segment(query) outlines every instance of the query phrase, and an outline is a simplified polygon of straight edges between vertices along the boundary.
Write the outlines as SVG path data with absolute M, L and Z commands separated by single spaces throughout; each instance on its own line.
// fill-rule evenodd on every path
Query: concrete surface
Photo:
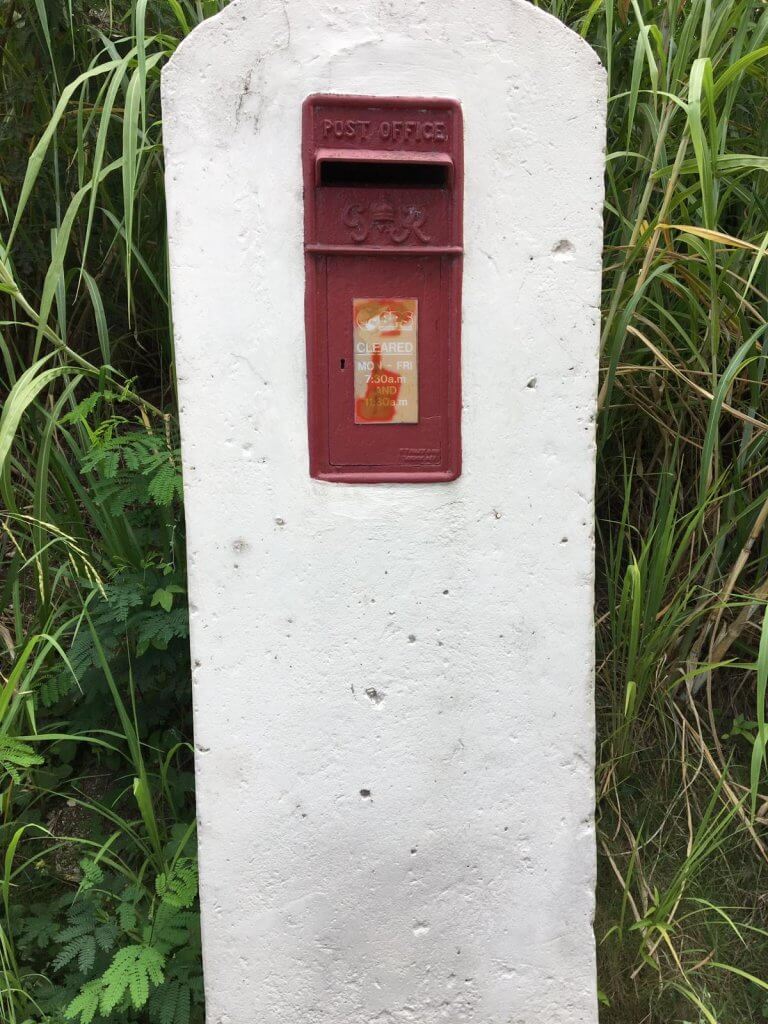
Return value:
M 163 92 L 173 304 L 182 423 L 191 604 L 207 1024 L 595 1024 L 596 1012 L 592 919 L 595 864 L 593 820 L 593 491 L 605 85 L 597 57 L 576 35 L 523 0 L 238 0 L 187 38 L 164 73 Z M 311 481 L 307 469 L 300 146 L 300 103 L 312 91 L 458 97 L 464 107 L 466 175 L 463 352 L 463 475 L 451 484 L 354 486 Z

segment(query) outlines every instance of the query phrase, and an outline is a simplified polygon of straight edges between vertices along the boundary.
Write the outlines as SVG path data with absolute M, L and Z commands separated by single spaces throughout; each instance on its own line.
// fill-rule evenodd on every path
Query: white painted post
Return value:
M 595 865 L 593 818 L 593 493 L 605 87 L 597 57 L 578 36 L 523 0 L 237 0 L 185 40 L 165 72 L 163 87 L 173 302 L 183 441 L 194 669 L 196 753 L 208 1024 L 595 1024 L 596 1012 L 592 920 Z M 313 92 L 456 97 L 464 107 L 466 176 L 463 329 L 463 476 L 447 484 L 354 486 L 309 479 L 306 430 L 300 129 L 302 100 Z

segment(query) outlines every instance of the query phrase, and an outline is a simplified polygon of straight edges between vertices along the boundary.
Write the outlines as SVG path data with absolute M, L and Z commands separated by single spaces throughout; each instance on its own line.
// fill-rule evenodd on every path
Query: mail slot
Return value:
M 447 481 L 461 472 L 461 387 L 460 342 L 462 258 L 463 136 L 461 108 L 455 100 L 314 95 L 305 100 L 303 112 L 303 163 L 305 218 L 306 322 L 310 472 L 314 478 L 355 483 Z

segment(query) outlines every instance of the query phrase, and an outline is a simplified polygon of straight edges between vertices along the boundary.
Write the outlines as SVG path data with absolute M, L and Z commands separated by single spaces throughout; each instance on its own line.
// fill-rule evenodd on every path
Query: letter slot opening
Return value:
M 321 187 L 342 188 L 357 188 L 448 189 L 453 183 L 453 163 L 449 155 L 440 153 L 415 153 L 396 151 L 320 150 L 317 155 L 315 172 L 316 184 Z
M 447 187 L 449 183 L 448 165 L 442 164 L 432 164 L 362 161 L 324 160 L 320 166 L 320 185 L 330 187 L 373 187 L 442 189 Z

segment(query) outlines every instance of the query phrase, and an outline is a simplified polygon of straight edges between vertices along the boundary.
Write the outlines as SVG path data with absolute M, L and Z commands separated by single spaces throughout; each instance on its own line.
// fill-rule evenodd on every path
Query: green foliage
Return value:
M 135 429 L 118 433 L 118 427 L 125 427 L 125 420 L 112 417 L 107 422 L 103 421 L 91 435 L 92 447 L 81 463 L 81 472 L 90 476 L 94 497 L 111 517 L 123 516 L 125 509 L 148 496 L 157 506 L 169 506 L 175 497 L 181 499 L 181 480 L 178 447 L 171 449 L 164 441 L 147 432 Z
M 596 927 L 605 1024 L 758 1021 L 764 1013 L 768 940 L 763 902 L 768 858 L 765 706 L 768 659 L 765 613 L 768 596 L 768 485 L 764 475 L 768 420 L 765 343 L 768 320 L 768 192 L 767 183 L 768 11 L 751 1 L 584 3 L 553 0 L 546 5 L 595 45 L 607 69 L 609 90 L 598 481 L 598 813 L 600 881 Z
M 170 871 L 162 873 L 156 878 L 156 892 L 165 905 L 179 909 L 192 907 L 197 891 L 197 871 L 195 862 L 189 858 L 179 858 Z
M 12 736 L 0 736 L 0 767 L 15 782 L 21 785 L 25 770 L 44 763 L 44 759 L 36 753 L 31 745 Z
M 135 944 L 124 947 L 118 951 L 100 980 L 102 987 L 99 1004 L 102 1015 L 109 1016 L 115 1008 L 129 996 L 133 1009 L 140 1009 L 146 1004 L 149 998 L 150 987 L 162 984 L 164 959 L 163 955 L 156 949 L 142 945 Z M 68 1018 L 74 1015 L 69 1007 L 67 1011 Z
M 202 1024 L 204 1018 L 197 913 L 184 535 L 166 258 L 159 74 L 183 35 L 222 5 L 216 0 L 119 1 L 102 7 L 79 0 L 0 0 L 0 501 L 0 846 L 4 851 L 0 918 L 0 1020 L 5 1024 Z M 609 104 L 598 490 L 598 940 L 601 1018 L 605 1024 L 767 1020 L 765 892 L 768 857 L 768 484 L 764 468 L 768 431 L 765 337 L 768 320 L 768 164 L 768 10 L 752 0 L 541 0 L 596 47 L 608 71 Z
M 101 8 L 76 0 L 0 0 L 0 425 L 0 847 L 5 853 L 0 920 L 0 1019 L 5 1024 L 64 1024 L 67 1020 L 115 1024 L 201 1024 L 204 1018 L 197 898 L 187 610 L 179 442 L 175 414 L 166 260 L 159 105 L 159 69 L 192 25 L 220 8 L 218 3 L 111 4 Z
M 49 954 L 48 967 L 53 983 L 36 994 L 46 1016 L 82 1022 L 107 1020 L 132 1023 L 140 1010 L 149 1024 L 184 1024 L 198 1017 L 203 1003 L 199 963 L 200 943 L 197 909 L 197 873 L 195 857 L 179 855 L 181 845 L 177 839 L 166 848 L 167 869 L 155 876 L 152 888 L 142 880 L 129 880 L 105 867 L 110 861 L 110 854 L 104 851 L 101 860 L 89 857 L 81 859 L 79 889 L 47 905 L 37 904 L 17 923 L 16 940 L 18 951 L 28 957 L 36 950 Z

